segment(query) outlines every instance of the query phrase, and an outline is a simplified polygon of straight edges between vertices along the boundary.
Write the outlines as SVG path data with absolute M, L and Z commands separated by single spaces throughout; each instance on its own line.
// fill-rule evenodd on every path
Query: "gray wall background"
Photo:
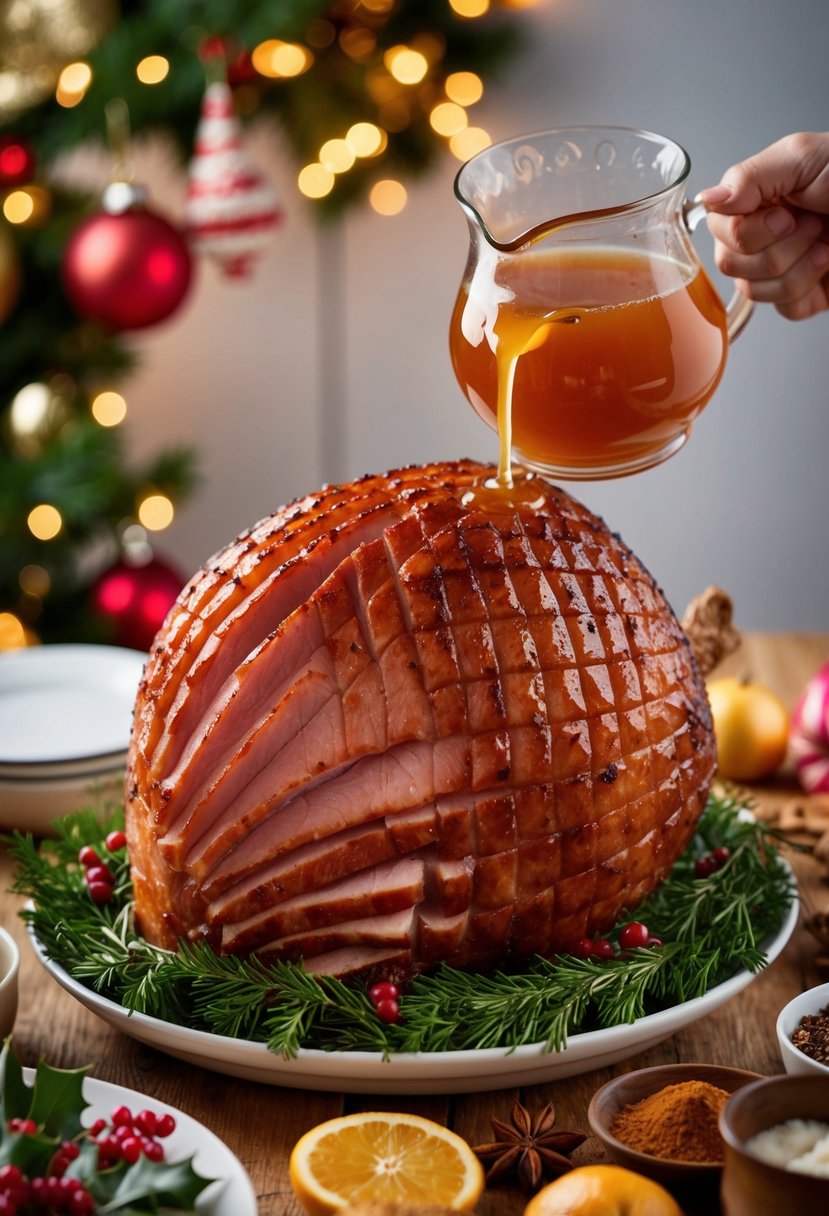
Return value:
M 187 306 L 166 326 L 140 338 L 141 365 L 127 386 L 129 443 L 136 454 L 153 452 L 167 442 L 198 446 L 203 486 L 155 546 L 188 574 L 237 532 L 286 500 L 330 481 L 415 461 L 464 455 L 496 459 L 496 439 L 472 413 L 454 382 L 447 350 L 448 319 L 466 255 L 466 224 L 451 195 L 458 162 L 447 153 L 435 172 L 409 187 L 409 204 L 398 217 L 380 218 L 367 207 L 348 215 L 342 227 L 321 233 L 293 184 L 294 167 L 279 132 L 260 125 L 250 135 L 251 153 L 281 188 L 287 219 L 250 283 L 226 283 L 207 265 Z M 730 590 L 741 627 L 771 630 L 829 630 L 829 393 L 829 315 L 794 325 L 762 306 L 732 351 L 723 381 L 682 453 L 656 470 L 615 482 L 574 484 L 571 489 L 623 535 L 660 582 L 677 611 L 710 582 Z M 829 128 L 829 3 L 820 0 L 578 0 L 549 0 L 525 14 L 527 51 L 470 114 L 497 139 L 553 125 L 608 122 L 660 131 L 686 146 L 693 163 L 689 193 L 716 182 L 729 165 L 790 131 Z M 185 183 L 162 145 L 141 148 L 137 167 L 160 209 L 180 213 Z M 694 239 L 704 263 L 713 272 L 711 239 L 703 226 Z M 712 272 L 724 295 L 730 285 Z

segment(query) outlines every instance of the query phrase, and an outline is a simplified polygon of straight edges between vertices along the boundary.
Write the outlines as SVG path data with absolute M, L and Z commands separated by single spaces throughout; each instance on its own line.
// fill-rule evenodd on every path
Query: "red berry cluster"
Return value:
M 100 857 L 96 850 L 91 845 L 85 845 L 79 850 L 78 861 L 84 869 L 84 875 L 90 897 L 96 904 L 101 905 L 108 903 L 113 893 L 115 878 L 109 867 Z M 115 853 L 125 848 L 127 842 L 125 834 L 121 831 L 113 831 L 106 836 L 105 845 L 108 852 Z
M 701 879 L 707 878 L 716 871 L 722 869 L 730 858 L 730 850 L 724 846 L 714 849 L 711 853 L 697 859 L 694 866 L 694 874 L 696 878 Z
M 0 1167 L 0 1216 L 16 1216 L 19 1211 L 41 1211 L 49 1213 L 62 1213 L 68 1216 L 92 1216 L 95 1210 L 95 1201 L 83 1183 L 77 1179 L 64 1177 L 63 1173 L 72 1158 L 69 1154 L 69 1148 L 74 1149 L 74 1156 L 78 1155 L 78 1145 L 68 1141 L 63 1143 L 53 1159 L 48 1177 L 27 1178 L 18 1166 L 10 1164 Z
M 652 934 L 643 922 L 633 921 L 624 925 L 618 934 L 618 947 L 623 951 L 644 947 L 656 947 L 664 944 L 662 939 Z M 597 939 L 582 938 L 577 940 L 568 952 L 578 958 L 586 959 L 590 958 L 607 959 L 617 957 L 616 947 L 609 939 L 602 937 Z
M 89 1130 L 89 1137 L 98 1145 L 98 1168 L 104 1170 L 124 1161 L 128 1164 L 135 1164 L 142 1155 L 154 1162 L 164 1161 L 164 1146 L 159 1142 L 172 1134 L 176 1127 L 175 1118 L 170 1114 L 156 1115 L 153 1111 L 143 1110 L 134 1115 L 127 1106 L 120 1106 L 112 1110 L 109 1123 L 103 1119 L 96 1120 Z
M 379 1020 L 385 1023 L 398 1023 L 401 1019 L 401 1013 L 399 1001 L 400 991 L 399 986 L 391 982 L 381 981 L 369 987 L 368 994 Z

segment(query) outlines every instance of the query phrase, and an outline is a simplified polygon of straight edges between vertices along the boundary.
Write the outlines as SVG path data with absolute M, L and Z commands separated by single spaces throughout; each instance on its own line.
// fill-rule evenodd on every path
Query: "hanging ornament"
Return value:
M 34 151 L 28 143 L 15 136 L 6 136 L 0 139 L 0 190 L 9 189 L 30 182 L 34 176 L 36 163 Z
M 79 314 L 117 332 L 141 329 L 156 324 L 170 316 L 183 301 L 191 282 L 192 261 L 184 238 L 173 225 L 146 205 L 146 192 L 140 187 L 124 182 L 115 182 L 104 192 L 102 212 L 87 219 L 75 230 L 65 248 L 62 266 L 63 284 L 70 302 Z
M 92 609 L 102 626 L 107 640 L 113 644 L 139 650 L 148 651 L 156 634 L 184 584 L 184 580 L 174 568 L 153 555 L 147 546 L 143 554 L 138 558 L 127 553 L 100 575 L 93 585 L 90 592 Z
M 241 127 L 233 109 L 232 91 L 225 80 L 215 80 L 207 85 L 196 135 L 195 153 L 190 168 L 186 212 L 187 229 L 193 246 L 200 252 L 216 260 L 226 275 L 237 277 L 248 275 L 256 257 L 262 252 L 281 216 L 273 187 L 251 162 L 243 146 Z
M 11 312 L 17 300 L 21 283 L 21 277 L 20 266 L 15 242 L 6 224 L 0 221 L 0 326 Z

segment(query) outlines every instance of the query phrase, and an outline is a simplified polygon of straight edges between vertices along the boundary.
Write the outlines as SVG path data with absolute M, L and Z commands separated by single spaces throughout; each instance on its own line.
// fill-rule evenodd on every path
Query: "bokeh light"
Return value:
M 377 213 L 384 216 L 393 216 L 402 211 L 407 201 L 407 193 L 402 183 L 394 179 L 385 179 L 375 183 L 370 192 L 369 199 L 370 204 Z
M 317 161 L 304 167 L 300 172 L 297 179 L 298 187 L 301 193 L 310 199 L 320 199 L 329 194 L 333 187 L 335 180 L 334 174 Z
M 468 126 L 468 116 L 463 107 L 453 102 L 441 102 L 432 109 L 429 117 L 430 125 L 440 135 L 448 137 L 458 134 Z
M 151 55 L 141 59 L 136 68 L 136 75 L 141 84 L 152 85 L 160 83 L 169 75 L 170 66 L 169 61 L 162 55 Z
M 490 146 L 492 142 L 491 137 L 485 129 L 475 126 L 470 126 L 450 138 L 449 145 L 451 151 L 460 161 L 465 162 Z
M 34 538 L 44 541 L 52 540 L 61 532 L 63 521 L 60 512 L 52 504 L 39 504 L 30 511 L 27 518 L 27 525 Z
M 452 101 L 463 106 L 470 106 L 475 104 L 481 99 L 484 89 L 482 80 L 476 73 L 469 71 L 458 71 L 447 76 L 445 83 L 445 91 L 448 98 Z
M 104 390 L 96 395 L 90 406 L 91 412 L 96 421 L 103 427 L 113 427 L 119 425 L 126 418 L 127 409 L 126 402 L 122 395 L 112 390 Z
M 144 528 L 153 531 L 160 531 L 170 526 L 174 518 L 175 510 L 172 502 L 166 495 L 155 493 L 146 496 L 139 505 L 137 513 L 139 521 Z
M 406 85 L 411 85 L 419 83 L 424 79 L 429 67 L 427 59 L 421 52 L 405 46 L 399 45 L 386 50 L 384 57 L 384 65 L 392 76 L 400 83 Z

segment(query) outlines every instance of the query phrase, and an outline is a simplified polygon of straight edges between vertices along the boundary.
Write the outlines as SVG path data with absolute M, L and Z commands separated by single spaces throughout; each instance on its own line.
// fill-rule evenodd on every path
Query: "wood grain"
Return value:
M 769 1075 L 783 1071 L 773 1029 L 778 1011 L 792 996 L 823 979 L 815 970 L 816 943 L 800 925 L 782 957 L 745 990 L 715 1012 L 648 1051 L 617 1065 L 561 1081 L 527 1088 L 451 1097 L 349 1096 L 292 1090 L 238 1080 L 179 1062 L 120 1034 L 100 1021 L 56 985 L 36 962 L 17 914 L 21 901 L 7 892 L 12 870 L 9 857 L 0 853 L 0 919 L 21 945 L 20 1007 L 14 1034 L 15 1047 L 24 1064 L 33 1065 L 41 1056 L 56 1066 L 73 1067 L 92 1063 L 94 1076 L 133 1088 L 185 1110 L 219 1135 L 244 1164 L 258 1193 L 261 1216 L 302 1216 L 289 1185 L 287 1165 L 291 1147 L 305 1130 L 344 1111 L 375 1108 L 414 1111 L 451 1125 L 472 1144 L 490 1139 L 489 1116 L 507 1117 L 518 1096 L 533 1109 L 553 1100 L 560 1127 L 587 1130 L 586 1112 L 591 1096 L 604 1081 L 621 1072 L 658 1063 L 699 1061 L 737 1066 Z M 745 638 L 741 647 L 713 675 L 747 672 L 773 687 L 791 706 L 808 678 L 829 658 L 829 636 L 756 634 Z M 829 907 L 825 870 L 811 856 L 791 855 L 806 911 Z M 486 1192 L 478 1209 L 481 1216 L 521 1216 L 526 1198 L 516 1187 L 498 1186 Z M 776 807 L 801 796 L 790 768 L 785 768 L 771 784 L 751 791 L 761 809 Z M 717 1185 L 698 1188 L 678 1188 L 675 1192 L 686 1216 L 718 1216 Z M 605 1160 L 601 1144 L 591 1136 L 572 1158 L 580 1164 Z

